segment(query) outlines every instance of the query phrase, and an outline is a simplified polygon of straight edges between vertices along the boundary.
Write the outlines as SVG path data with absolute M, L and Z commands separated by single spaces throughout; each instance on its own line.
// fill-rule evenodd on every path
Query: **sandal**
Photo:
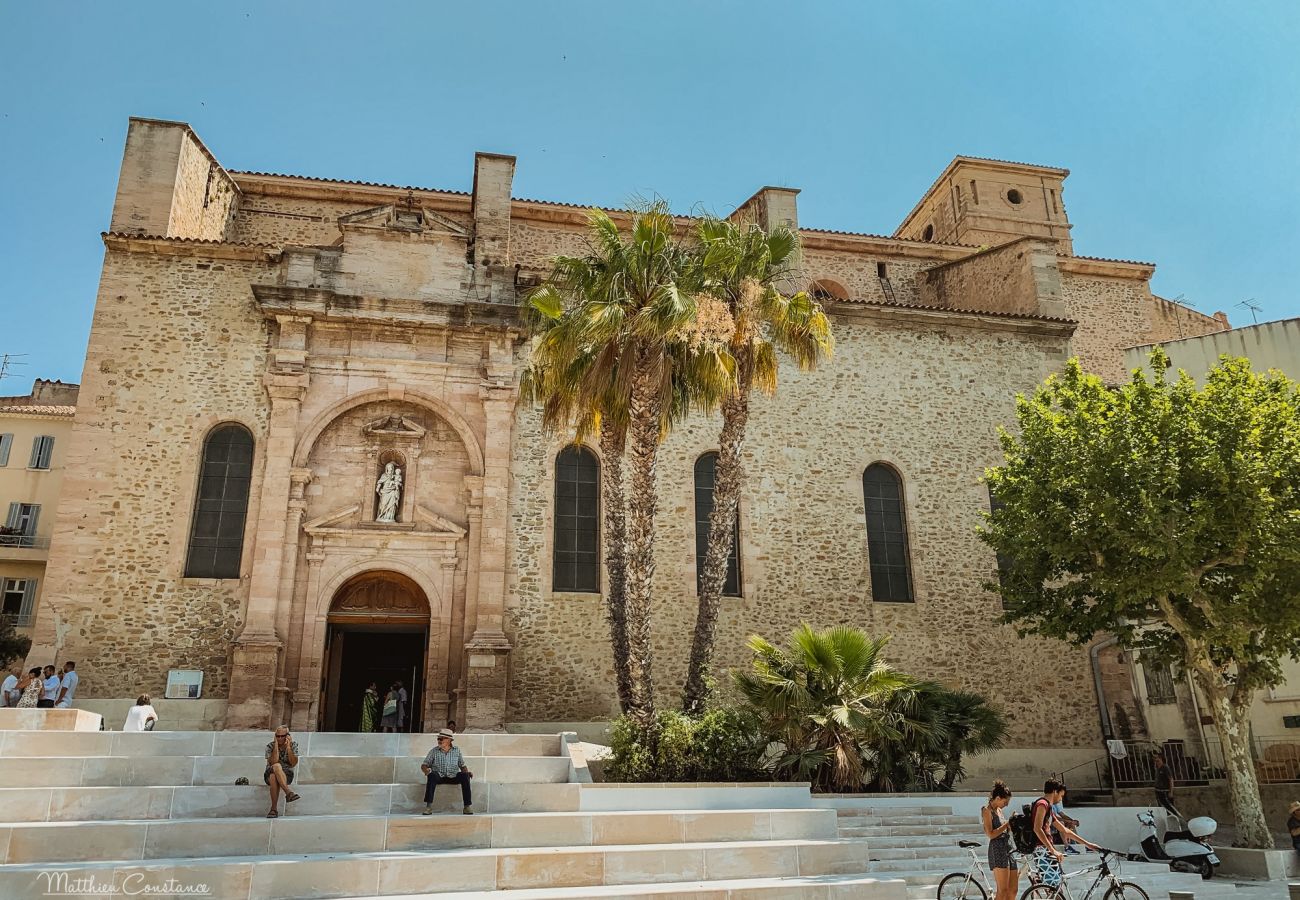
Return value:
M 277 810 L 273 809 L 268 812 L 266 818 L 278 818 L 279 814 Z
M 286 802 L 290 803 L 300 799 L 300 795 L 291 791 L 286 793 Z

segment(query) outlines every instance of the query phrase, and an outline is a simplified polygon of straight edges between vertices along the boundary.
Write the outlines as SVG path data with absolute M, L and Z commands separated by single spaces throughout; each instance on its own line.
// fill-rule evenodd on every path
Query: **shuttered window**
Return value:
M 709 452 L 698 458 L 694 468 L 694 492 L 696 547 L 697 592 L 702 589 L 703 572 L 706 560 L 711 520 L 714 504 L 714 492 L 716 476 L 717 452 Z M 724 596 L 741 597 L 740 568 L 738 555 L 739 535 L 739 517 L 738 512 L 733 524 L 731 544 L 727 559 L 727 571 L 722 592 Z
M 905 509 L 901 479 L 891 467 L 878 463 L 867 467 L 863 474 L 863 486 L 872 594 L 873 600 L 880 602 L 914 602 L 907 533 Z
M 50 468 L 54 443 L 54 436 L 39 436 L 34 438 L 29 463 L 29 468 L 45 470 Z
M 16 626 L 23 627 L 31 624 L 37 579 L 3 579 L 0 601 L 0 614 L 11 619 Z
M 0 434 L 0 468 L 8 465 L 9 458 L 14 436 L 12 433 Z
M 600 593 L 599 503 L 600 485 L 600 464 L 594 452 L 580 445 L 569 445 L 556 456 L 553 567 L 552 590 L 559 592 Z
M 239 578 L 245 524 L 252 471 L 254 444 L 251 434 L 241 425 L 227 424 L 213 430 L 204 443 L 197 497 L 192 518 L 185 573 L 186 578 Z

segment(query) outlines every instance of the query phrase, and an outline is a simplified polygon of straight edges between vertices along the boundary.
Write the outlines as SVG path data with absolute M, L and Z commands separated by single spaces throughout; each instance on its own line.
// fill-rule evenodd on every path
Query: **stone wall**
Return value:
M 1135 337 L 1146 333 L 1150 292 L 1146 280 L 1081 275 L 1062 273 L 1063 297 L 1069 317 L 1079 322 L 1071 342 L 1071 354 L 1080 357 L 1088 370 L 1100 376 L 1110 384 L 1128 380 L 1124 360 L 1124 350 L 1133 344 Z
M 1176 302 L 1153 295 L 1149 311 L 1149 329 L 1142 343 L 1147 344 L 1203 335 L 1229 329 L 1227 316 L 1222 312 L 1209 316 Z
M 223 240 L 237 200 L 237 190 L 231 178 L 212 160 L 192 134 L 186 132 L 181 143 L 167 235 L 207 240 Z
M 807 283 L 825 279 L 833 281 L 845 288 L 850 300 L 880 303 L 895 302 L 906 305 L 918 302 L 916 287 L 918 273 L 940 261 L 911 258 L 872 257 L 820 250 L 805 249 L 803 255 L 803 268 Z M 878 276 L 878 264 L 882 261 L 886 266 L 886 276 L 889 280 L 893 296 L 887 296 Z
M 924 305 L 955 309 L 975 309 L 1026 315 L 1060 315 L 1060 274 L 1056 267 L 1055 249 L 1051 243 L 1025 238 L 958 260 L 931 267 L 918 278 L 918 302 Z

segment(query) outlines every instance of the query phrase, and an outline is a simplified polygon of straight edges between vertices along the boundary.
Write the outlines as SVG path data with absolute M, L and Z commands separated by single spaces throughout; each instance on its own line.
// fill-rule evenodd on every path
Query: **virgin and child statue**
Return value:
M 386 465 L 376 484 L 376 493 L 379 497 L 375 522 L 395 524 L 400 503 L 403 475 L 401 467 L 390 461 Z

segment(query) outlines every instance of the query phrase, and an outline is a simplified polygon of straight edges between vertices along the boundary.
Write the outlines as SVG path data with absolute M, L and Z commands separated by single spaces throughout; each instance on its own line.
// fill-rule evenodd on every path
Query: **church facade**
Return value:
M 184 123 L 131 119 L 44 586 L 33 632 L 33 659 L 76 659 L 87 698 L 162 694 L 170 670 L 202 671 L 205 697 L 224 701 L 224 727 L 352 730 L 365 685 L 404 682 L 413 729 L 597 720 L 617 711 L 600 588 L 599 450 L 541 433 L 538 414 L 518 399 L 518 378 L 529 348 L 518 305 L 555 254 L 582 252 L 586 211 L 581 206 L 512 198 L 513 157 L 478 153 L 470 193 L 227 170 Z M 777 395 L 755 400 L 746 448 L 747 477 L 737 521 L 738 549 L 718 634 L 718 670 L 745 664 L 748 634 L 779 640 L 797 623 L 846 623 L 891 636 L 891 659 L 908 671 L 983 691 L 1009 710 L 1015 747 L 1094 747 L 1100 734 L 1093 672 L 1087 652 L 1017 637 L 998 622 L 998 599 L 981 588 L 997 566 L 974 532 L 989 502 L 982 471 L 1000 460 L 996 429 L 1013 418 L 1014 398 L 1075 355 L 1109 380 L 1124 378 L 1124 349 L 1177 335 L 1225 329 L 1224 317 L 1208 317 L 1151 295 L 1152 264 L 1076 256 L 1062 194 L 1065 169 L 958 156 L 889 237 L 801 228 L 795 189 L 763 188 L 740 207 L 763 223 L 800 228 L 802 277 L 833 315 L 837 353 L 815 373 L 784 370 Z M 661 701 L 671 705 L 685 670 L 718 421 L 698 418 L 673 432 L 662 451 L 654 624 Z

